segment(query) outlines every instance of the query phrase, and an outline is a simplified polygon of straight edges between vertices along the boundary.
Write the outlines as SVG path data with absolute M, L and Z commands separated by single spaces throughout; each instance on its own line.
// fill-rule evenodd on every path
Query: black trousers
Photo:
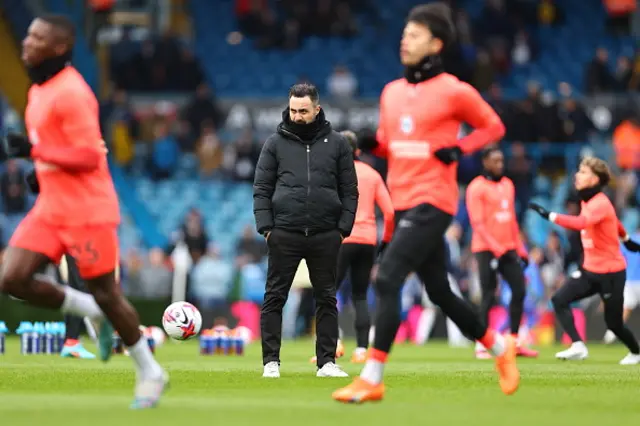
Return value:
M 429 204 L 421 204 L 408 211 L 396 212 L 396 228 L 394 235 L 381 260 L 375 285 L 379 296 L 379 308 L 376 315 L 374 348 L 389 353 L 400 323 L 401 313 L 399 300 L 401 289 L 408 274 L 414 270 L 424 284 L 430 300 L 441 308 L 444 314 L 456 323 L 461 332 L 473 339 L 480 339 L 486 333 L 486 326 L 467 302 L 453 294 L 449 284 L 446 266 L 446 249 L 444 235 L 452 220 L 452 216 Z
M 573 342 L 582 341 L 576 329 L 570 304 L 594 295 L 599 294 L 604 304 L 604 313 L 606 325 L 629 349 L 631 353 L 638 354 L 640 350 L 636 338 L 623 321 L 624 288 L 626 279 L 626 270 L 613 273 L 598 274 L 582 270 L 573 274 L 567 283 L 554 294 L 552 301 L 558 320 Z
M 85 292 L 87 291 L 86 287 L 79 273 L 75 260 L 69 255 L 65 255 L 68 270 L 67 279 L 65 284 L 77 290 Z M 82 317 L 66 314 L 64 318 L 65 322 L 66 330 L 65 340 L 78 340 L 85 327 L 84 320 Z M 56 270 L 59 282 L 64 282 L 58 267 Z
M 267 242 L 269 250 L 267 278 L 264 301 L 261 310 L 261 329 L 263 364 L 275 361 L 280 362 L 280 353 L 282 334 L 282 314 L 295 274 L 302 259 L 306 261 L 316 304 L 316 346 L 317 366 L 321 367 L 328 362 L 334 362 L 338 336 L 338 320 L 336 294 L 336 274 L 337 258 L 341 242 L 341 236 L 338 230 L 307 236 L 278 229 L 273 229 Z
M 350 273 L 352 292 L 352 300 L 355 312 L 355 325 L 357 344 L 357 348 L 366 348 L 368 345 L 368 335 L 371 323 L 367 303 L 367 292 L 375 255 L 376 251 L 376 246 L 367 244 L 358 244 L 346 243 L 341 246 L 338 258 L 337 267 L 337 288 L 339 288 L 350 269 Z
M 479 275 L 482 292 L 481 312 L 484 320 L 488 325 L 489 312 L 495 301 L 495 293 L 498 282 L 498 271 L 509 285 L 512 293 L 509 309 L 510 319 L 510 328 L 512 334 L 518 334 L 524 308 L 525 290 L 525 282 L 523 270 L 516 252 L 513 250 L 508 253 L 511 256 L 505 256 L 502 261 L 498 262 L 490 251 L 477 252 L 475 256 L 478 264 Z

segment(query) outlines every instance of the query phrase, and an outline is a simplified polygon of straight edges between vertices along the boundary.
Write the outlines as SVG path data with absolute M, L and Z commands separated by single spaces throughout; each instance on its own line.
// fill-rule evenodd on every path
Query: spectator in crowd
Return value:
M 344 100 L 353 98 L 356 94 L 357 90 L 358 82 L 355 76 L 350 72 L 346 66 L 338 65 L 335 68 L 333 73 L 329 77 L 327 83 L 330 95 L 337 100 Z
M 231 168 L 231 176 L 235 181 L 242 182 L 253 182 L 256 167 L 260 153 L 260 149 L 255 142 L 251 128 L 246 128 L 240 135 L 239 139 L 228 149 L 228 161 Z
M 9 160 L 6 164 L 6 169 L 0 179 L 0 190 L 2 194 L 2 200 L 5 213 L 11 215 L 21 214 L 27 212 L 27 189 L 25 181 L 25 174 L 17 160 Z
M 184 244 L 187 248 L 194 264 L 197 264 L 200 259 L 208 250 L 210 240 L 205 230 L 202 216 L 197 209 L 193 208 L 186 215 L 183 225 L 172 235 L 172 245 L 166 250 L 170 254 L 178 244 Z
M 506 175 L 513 181 L 515 189 L 516 209 L 518 217 L 518 222 L 522 223 L 526 212 L 528 203 L 533 191 L 533 169 L 531 160 L 527 157 L 524 145 L 520 142 L 515 142 L 511 144 L 511 154 L 506 167 Z
M 631 89 L 631 81 L 633 74 L 633 64 L 630 58 L 626 56 L 620 56 L 617 61 L 617 64 L 613 80 L 613 86 L 614 90 L 624 93 L 630 89 Z
M 258 264 L 262 262 L 267 254 L 267 246 L 263 238 L 260 237 L 255 231 L 253 225 L 247 225 L 243 230 L 242 236 L 237 244 L 236 251 L 236 265 L 241 267 L 247 264 Z
M 562 10 L 558 6 L 555 0 L 541 0 L 538 5 L 538 21 L 541 25 L 546 26 L 552 26 L 560 24 L 564 21 L 564 15 Z
M 208 85 L 203 83 L 197 87 L 195 95 L 186 106 L 184 112 L 184 117 L 190 124 L 192 134 L 196 139 L 200 134 L 204 121 L 210 121 L 216 129 L 220 127 L 224 118 L 216 104 L 215 99 Z
M 198 60 L 191 49 L 185 46 L 181 46 L 180 51 L 179 60 L 177 64 L 177 70 L 178 70 L 176 78 L 177 84 L 176 88 L 182 91 L 189 92 L 195 91 L 197 87 L 203 83 L 205 79 L 202 69 Z
M 198 139 L 196 150 L 199 162 L 200 172 L 200 176 L 204 178 L 214 177 L 221 167 L 222 166 L 224 153 L 222 144 L 211 121 L 209 120 L 203 122 L 199 140 Z
M 544 255 L 544 261 L 541 268 L 541 275 L 546 287 L 549 288 L 555 289 L 559 288 L 564 281 L 565 276 L 564 275 L 565 267 L 564 262 L 565 256 L 561 244 L 560 236 L 555 232 L 551 232 L 547 239 L 546 245 L 543 249 Z
M 607 50 L 601 47 L 597 49 L 595 58 L 588 64 L 586 75 L 586 91 L 590 94 L 595 94 L 610 91 L 613 87 L 613 82 L 614 80 L 608 67 L 609 54 Z
M 215 246 L 210 245 L 205 253 L 194 267 L 191 273 L 191 285 L 190 289 L 194 298 L 201 308 L 215 309 L 226 305 L 227 301 L 227 297 L 231 288 L 233 276 L 233 266 L 228 262 L 221 258 L 219 251 Z
M 155 247 L 150 250 L 146 259 L 140 264 L 134 259 L 130 266 L 128 277 L 129 281 L 129 296 L 136 297 L 147 299 L 162 299 L 170 297 L 172 289 L 172 273 L 166 263 L 165 255 L 162 249 Z
M 166 179 L 172 176 L 176 168 L 180 153 L 178 144 L 175 138 L 169 131 L 169 125 L 165 122 L 159 122 L 155 124 L 154 135 L 154 140 L 151 149 L 151 164 L 150 169 L 152 178 L 156 180 L 161 180 Z

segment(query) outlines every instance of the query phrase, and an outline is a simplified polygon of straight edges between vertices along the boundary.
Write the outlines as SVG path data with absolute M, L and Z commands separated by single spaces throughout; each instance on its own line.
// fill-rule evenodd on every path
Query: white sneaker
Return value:
M 280 376 L 279 366 L 278 362 L 274 361 L 272 361 L 264 365 L 264 369 L 262 377 L 269 378 L 279 378 Z
M 640 364 L 640 354 L 635 354 L 629 353 L 618 363 L 621 365 L 635 365 Z
M 349 375 L 345 372 L 336 364 L 332 362 L 325 363 L 317 372 L 317 377 L 348 377 Z
M 617 338 L 615 334 L 610 330 L 607 330 L 603 338 L 603 343 L 606 344 L 611 344 L 615 342 Z
M 563 351 L 556 353 L 556 358 L 563 360 L 584 360 L 588 358 L 588 350 L 584 342 L 575 342 L 567 349 Z

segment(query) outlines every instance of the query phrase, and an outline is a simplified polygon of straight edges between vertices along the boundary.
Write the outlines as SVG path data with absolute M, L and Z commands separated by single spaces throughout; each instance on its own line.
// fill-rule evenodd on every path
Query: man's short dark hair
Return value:
M 73 45 L 75 40 L 76 32 L 76 27 L 72 19 L 64 15 L 54 14 L 46 14 L 37 17 L 58 29 L 63 31 L 67 40 L 71 48 Z
M 299 83 L 292 86 L 289 91 L 289 98 L 293 97 L 302 98 L 308 96 L 313 103 L 318 103 L 319 99 L 319 94 L 318 90 L 316 86 L 310 83 Z
M 450 7 L 447 4 L 440 2 L 415 6 L 408 14 L 407 22 L 414 22 L 428 27 L 434 37 L 440 39 L 445 47 L 451 44 L 455 39 L 455 28 Z
M 494 152 L 501 152 L 500 148 L 497 144 L 493 144 L 484 148 L 481 153 L 481 157 L 483 160 L 487 158 Z

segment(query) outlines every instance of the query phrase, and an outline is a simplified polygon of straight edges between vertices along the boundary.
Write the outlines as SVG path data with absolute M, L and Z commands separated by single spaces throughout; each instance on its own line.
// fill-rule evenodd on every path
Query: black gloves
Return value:
M 9 158 L 30 158 L 31 154 L 32 145 L 26 136 L 20 134 L 14 133 L 10 133 L 2 139 L 2 151 L 4 151 L 4 155 Z
M 460 147 L 454 146 L 455 147 L 442 148 L 434 152 L 435 157 L 443 163 L 447 165 L 458 161 L 462 156 L 462 151 Z
M 529 208 L 535 211 L 546 220 L 550 220 L 549 219 L 550 212 L 543 207 L 536 203 L 532 202 L 529 203 Z
M 40 190 L 39 184 L 35 170 L 32 170 L 25 178 L 27 185 L 31 191 L 31 192 L 35 194 L 39 194 Z
M 640 252 L 640 244 L 639 244 L 634 241 L 630 239 L 627 239 L 629 240 L 623 242 L 624 245 L 626 249 L 632 252 Z

